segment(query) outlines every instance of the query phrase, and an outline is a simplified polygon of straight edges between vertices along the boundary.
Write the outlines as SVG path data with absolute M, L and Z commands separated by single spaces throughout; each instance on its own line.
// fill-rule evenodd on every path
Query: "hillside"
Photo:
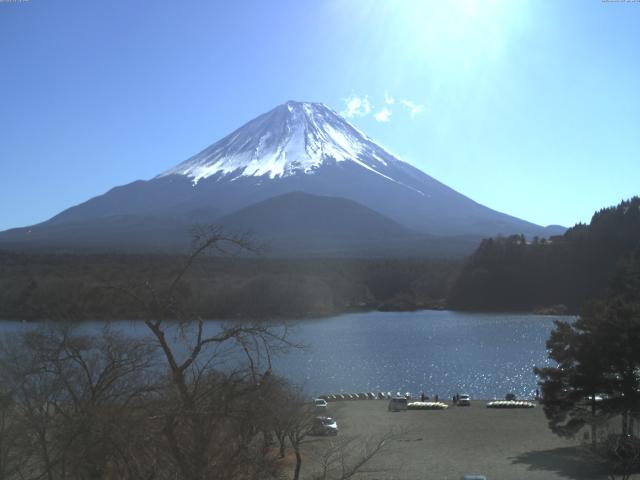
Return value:
M 533 310 L 556 306 L 564 307 L 571 312 L 577 312 L 585 300 L 602 295 L 610 282 L 618 264 L 622 259 L 640 246 L 640 197 L 634 197 L 615 206 L 603 209 L 594 214 L 589 225 L 579 224 L 570 229 L 563 235 L 540 240 L 527 241 L 521 236 L 498 237 L 483 240 L 476 252 L 467 260 L 449 296 L 449 304 L 452 308 L 472 310 Z
M 415 232 L 380 214 L 351 200 L 335 197 L 312 195 L 301 192 L 292 192 L 267 199 L 215 220 L 227 231 L 240 233 L 249 232 L 253 238 L 264 245 L 264 252 L 270 256 L 281 257 L 393 257 L 397 258 L 416 257 L 460 257 L 470 254 L 480 242 L 479 237 L 443 237 Z

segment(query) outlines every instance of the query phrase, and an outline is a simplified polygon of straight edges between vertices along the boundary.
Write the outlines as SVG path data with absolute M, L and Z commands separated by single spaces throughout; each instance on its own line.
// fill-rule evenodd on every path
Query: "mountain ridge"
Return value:
M 133 225 L 122 232 L 141 239 L 147 236 L 162 244 L 161 234 L 170 226 L 184 228 L 183 243 L 187 244 L 187 224 L 210 222 L 251 205 L 292 192 L 350 200 L 420 234 L 479 237 L 522 233 L 528 236 L 547 236 L 558 232 L 485 207 L 396 157 L 323 104 L 289 101 L 257 117 L 186 160 L 148 180 L 139 180 L 112 189 L 83 203 L 76 205 L 37 225 L 0 232 L 0 241 L 9 239 L 13 243 L 28 245 L 35 236 L 46 243 L 47 232 L 55 232 L 61 242 L 65 226 L 84 235 L 90 244 L 92 236 L 82 231 L 82 222 L 89 229 L 102 229 L 100 219 L 125 219 L 128 226 L 132 217 L 147 219 L 139 226 L 150 231 L 134 231 Z

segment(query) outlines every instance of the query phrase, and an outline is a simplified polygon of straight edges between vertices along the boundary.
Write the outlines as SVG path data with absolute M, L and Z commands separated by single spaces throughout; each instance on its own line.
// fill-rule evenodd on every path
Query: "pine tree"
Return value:
M 558 321 L 547 342 L 549 357 L 557 363 L 556 367 L 536 368 L 543 394 L 545 412 L 552 432 L 562 436 L 572 436 L 589 424 L 592 430 L 592 441 L 595 442 L 597 426 L 616 416 L 622 419 L 621 433 L 626 436 L 633 433 L 632 420 L 640 411 L 640 249 L 623 260 L 613 281 L 608 295 L 602 300 L 590 302 L 584 309 L 580 317 L 574 323 Z

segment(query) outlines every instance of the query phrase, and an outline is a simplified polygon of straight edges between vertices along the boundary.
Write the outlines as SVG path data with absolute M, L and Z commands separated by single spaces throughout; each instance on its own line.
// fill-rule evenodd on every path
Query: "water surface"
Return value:
M 550 365 L 544 344 L 553 326 L 553 318 L 569 320 L 574 317 L 555 317 L 524 314 L 470 313 L 428 310 L 415 312 L 372 312 L 342 315 L 334 317 L 293 322 L 292 337 L 309 347 L 274 359 L 274 370 L 300 385 L 310 394 L 375 392 L 384 391 L 422 393 L 448 398 L 455 393 L 466 393 L 478 398 L 502 397 L 509 392 L 522 396 L 532 396 L 537 386 L 532 367 Z M 111 323 L 134 336 L 148 335 L 142 323 L 123 321 Z M 2 322 L 0 332 L 20 331 L 35 325 L 16 322 Z M 96 332 L 104 326 L 104 322 L 88 322 L 81 328 Z M 216 321 L 209 321 L 206 328 L 215 330 L 221 323 Z
M 549 365 L 545 343 L 553 326 L 553 318 L 569 319 L 573 317 L 554 317 L 526 314 L 465 313 L 449 311 L 420 311 L 416 312 L 374 312 L 344 315 L 326 319 L 300 322 L 295 336 L 312 347 L 309 352 L 296 352 L 278 361 L 277 365 L 291 378 L 304 384 L 307 390 L 316 393 L 399 391 L 449 397 L 455 393 L 467 393 L 477 398 L 501 397 L 509 391 L 521 396 L 531 396 L 537 387 L 533 367 Z

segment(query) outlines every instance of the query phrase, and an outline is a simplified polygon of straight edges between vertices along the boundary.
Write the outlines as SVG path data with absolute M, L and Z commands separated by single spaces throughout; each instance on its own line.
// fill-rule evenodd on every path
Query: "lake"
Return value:
M 372 312 L 341 315 L 334 317 L 294 322 L 292 335 L 295 340 L 308 346 L 305 350 L 293 352 L 274 360 L 274 371 L 291 379 L 311 395 L 386 391 L 437 394 L 442 398 L 449 398 L 455 393 L 467 393 L 473 397 L 486 399 L 501 397 L 510 392 L 522 397 L 532 396 L 537 386 L 532 367 L 550 365 L 545 346 L 555 318 L 571 320 L 575 317 L 545 316 L 527 314 L 471 313 L 426 310 L 415 312 Z M 146 334 L 143 324 L 132 322 L 112 322 L 132 335 Z M 0 326 L 2 332 L 21 330 L 30 325 L 17 322 L 2 322 Z M 83 328 L 99 330 L 103 322 L 89 322 Z M 210 321 L 209 326 L 213 328 L 220 322 Z
M 315 394 L 326 393 L 384 391 L 436 394 L 446 398 L 456 393 L 467 393 L 477 398 L 501 397 L 509 391 L 521 396 L 531 396 L 536 390 L 536 378 L 532 371 L 533 367 L 551 365 L 547 355 L 545 343 L 553 326 L 553 318 L 570 320 L 574 317 L 554 317 L 525 314 L 465 313 L 449 311 L 419 311 L 415 312 L 374 312 L 353 314 L 318 320 L 300 322 L 295 336 L 311 346 L 311 352 L 297 352 L 277 362 L 277 366 L 291 378 L 304 384 L 305 389 Z

